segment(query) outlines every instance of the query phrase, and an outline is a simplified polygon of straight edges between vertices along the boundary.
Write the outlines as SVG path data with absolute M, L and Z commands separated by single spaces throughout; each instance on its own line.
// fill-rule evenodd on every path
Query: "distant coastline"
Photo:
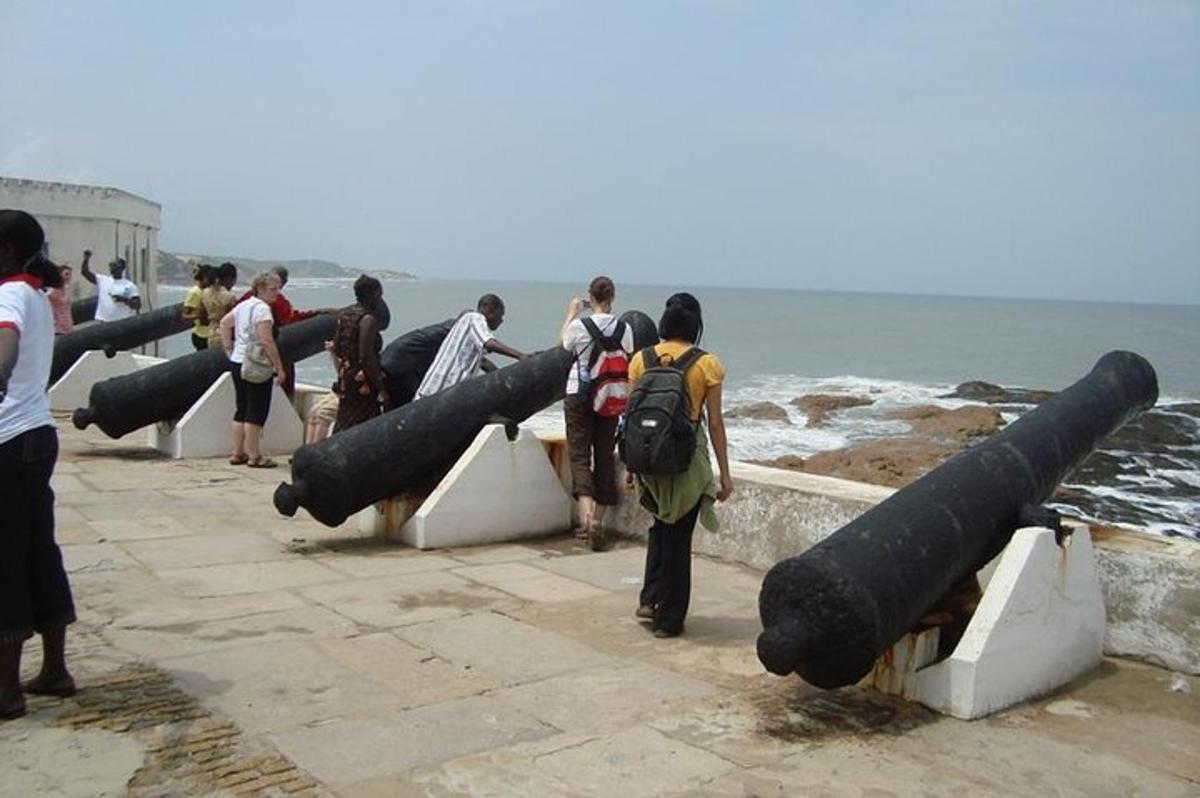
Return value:
M 190 285 L 192 281 L 191 270 L 194 265 L 200 263 L 218 264 L 229 261 L 235 264 L 243 277 L 267 270 L 274 266 L 287 267 L 291 279 L 352 279 L 364 273 L 381 280 L 398 281 L 411 281 L 419 279 L 416 275 L 406 271 L 385 269 L 348 269 L 335 262 L 317 259 L 279 260 L 266 260 L 235 256 L 188 253 L 173 253 L 159 249 L 158 268 L 158 281 L 163 284 Z

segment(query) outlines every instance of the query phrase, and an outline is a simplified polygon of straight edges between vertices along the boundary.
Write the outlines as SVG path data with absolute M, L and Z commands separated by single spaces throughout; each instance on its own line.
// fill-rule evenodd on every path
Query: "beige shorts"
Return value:
M 321 398 L 313 407 L 309 414 L 308 419 L 308 423 L 332 424 L 335 420 L 337 415 L 339 404 L 339 397 L 331 391 Z

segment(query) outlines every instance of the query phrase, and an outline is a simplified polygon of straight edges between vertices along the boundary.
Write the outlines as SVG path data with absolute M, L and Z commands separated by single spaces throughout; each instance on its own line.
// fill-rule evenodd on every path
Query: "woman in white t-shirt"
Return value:
M 254 360 L 258 347 L 274 369 L 274 378 L 282 378 L 284 367 L 273 334 L 274 323 L 270 306 L 279 293 L 281 282 L 278 275 L 266 271 L 256 276 L 251 283 L 252 296 L 236 306 L 221 319 L 219 329 L 225 351 L 230 360 L 236 398 L 236 407 L 233 422 L 234 449 L 229 462 L 235 465 L 245 464 L 253 468 L 273 468 L 277 463 L 261 454 L 261 434 L 269 413 L 274 379 L 270 375 L 260 382 L 246 379 L 242 369 L 247 359 Z
M 4 513 L 0 529 L 0 720 L 20 717 L 27 710 L 22 692 L 66 697 L 75 693 L 75 684 L 65 664 L 65 627 L 76 620 L 73 599 L 59 548 L 54 539 L 54 494 L 49 484 L 59 448 L 46 391 L 53 353 L 54 325 L 52 310 L 43 289 L 62 286 L 59 269 L 43 257 L 44 233 L 39 223 L 24 211 L 0 210 L 0 512 Z M 24 640 L 39 632 L 43 642 L 43 663 L 38 676 L 23 686 L 18 682 Z
M 588 291 L 590 304 L 576 296 L 569 304 L 561 335 L 563 348 L 573 353 L 576 358 L 568 375 L 564 405 L 566 432 L 572 482 L 572 493 L 578 504 L 579 526 L 575 535 L 588 540 L 593 550 L 602 550 L 607 544 L 602 526 L 606 508 L 618 503 L 614 449 L 618 417 L 596 413 L 588 382 L 596 348 L 595 333 L 610 340 L 617 339 L 626 358 L 633 350 L 633 332 L 611 313 L 616 288 L 610 278 L 601 275 L 590 282 Z M 579 314 L 591 304 L 590 330 Z

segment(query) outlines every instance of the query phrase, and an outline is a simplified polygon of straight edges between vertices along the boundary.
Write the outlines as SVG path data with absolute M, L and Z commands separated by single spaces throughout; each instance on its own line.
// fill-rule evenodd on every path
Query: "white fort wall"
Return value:
M 94 287 L 78 275 L 84 248 L 93 250 L 92 267 L 94 271 L 107 273 L 107 264 L 116 257 L 125 258 L 129 267 L 128 277 L 139 285 L 146 310 L 157 306 L 157 278 L 158 232 L 161 226 L 161 208 L 158 204 L 121 190 L 114 188 L 0 177 L 0 208 L 22 209 L 36 217 L 46 232 L 49 258 L 54 262 L 73 266 L 76 275 L 71 288 L 72 300 L 94 295 Z

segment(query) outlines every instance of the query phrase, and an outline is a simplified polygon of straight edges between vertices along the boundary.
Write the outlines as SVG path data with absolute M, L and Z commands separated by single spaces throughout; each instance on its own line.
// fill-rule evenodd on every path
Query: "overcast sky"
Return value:
M 115 185 L 163 204 L 162 248 L 273 258 L 322 257 L 353 267 L 406 269 L 422 276 L 581 280 L 599 272 L 636 282 L 1200 303 L 1200 2 L 915 3 L 569 2 L 278 3 L 20 2 L 1 0 L 0 175 Z

